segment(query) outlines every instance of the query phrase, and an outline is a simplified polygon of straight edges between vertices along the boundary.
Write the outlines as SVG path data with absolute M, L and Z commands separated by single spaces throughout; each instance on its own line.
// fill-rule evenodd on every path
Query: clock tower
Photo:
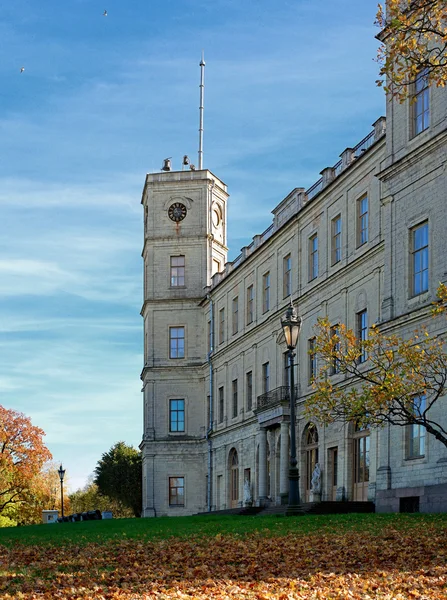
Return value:
M 144 431 L 141 446 L 143 461 L 143 516 L 178 515 L 206 510 L 206 395 L 204 381 L 207 359 L 206 320 L 201 303 L 214 273 L 223 269 L 227 258 L 226 236 L 227 186 L 208 170 L 159 172 L 147 175 L 142 197 L 144 212 L 144 299 L 141 313 L 144 320 L 144 367 L 142 373 L 144 400 Z

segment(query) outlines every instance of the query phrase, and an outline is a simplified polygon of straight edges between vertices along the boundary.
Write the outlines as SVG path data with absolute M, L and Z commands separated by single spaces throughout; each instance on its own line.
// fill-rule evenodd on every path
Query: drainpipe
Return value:
M 207 492 L 207 508 L 208 512 L 211 512 L 212 506 L 212 441 L 211 437 L 212 433 L 213 415 L 213 393 L 214 387 L 213 376 L 212 355 L 214 347 L 214 306 L 210 294 L 206 294 L 210 304 L 210 333 L 208 357 L 209 373 L 209 394 L 210 398 L 209 405 L 209 421 L 206 434 L 206 438 L 208 445 L 208 469 Z

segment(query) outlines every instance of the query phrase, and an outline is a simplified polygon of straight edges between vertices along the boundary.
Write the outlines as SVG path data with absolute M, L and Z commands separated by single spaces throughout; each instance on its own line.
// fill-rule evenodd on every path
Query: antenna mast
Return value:
M 199 116 L 200 114 L 199 123 L 199 140 L 198 163 L 198 169 L 202 171 L 203 165 L 203 122 L 204 100 L 204 71 L 205 67 L 204 54 L 202 50 L 202 56 L 199 65 L 201 69 L 200 88 L 200 97 Z

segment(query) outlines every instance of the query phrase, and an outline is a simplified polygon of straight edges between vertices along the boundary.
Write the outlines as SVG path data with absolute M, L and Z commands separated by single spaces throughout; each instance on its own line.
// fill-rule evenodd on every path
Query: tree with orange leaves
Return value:
M 428 83 L 444 87 L 447 82 L 447 5 L 445 0 L 387 0 L 385 9 L 379 4 L 376 23 L 382 30 L 378 37 L 382 43 L 378 53 L 378 59 L 381 66 L 380 75 L 386 77 L 385 90 L 402 101 L 408 96 L 412 85 L 419 74 L 423 72 L 427 79 Z M 378 86 L 383 85 L 384 79 L 377 80 Z
M 447 447 L 447 422 L 436 417 L 435 405 L 447 391 L 447 355 L 445 338 L 439 335 L 430 335 L 426 327 L 405 339 L 400 336 L 381 332 L 378 326 L 371 326 L 366 340 L 359 340 L 352 330 L 343 325 L 334 328 L 326 317 L 317 321 L 314 351 L 319 368 L 313 382 L 314 393 L 306 403 L 306 413 L 326 424 L 335 421 L 355 421 L 361 426 L 379 426 L 389 423 L 393 425 L 419 425 Z M 442 284 L 438 290 L 439 301 L 433 310 L 434 314 L 446 314 L 447 287 Z
M 0 406 L 0 515 L 12 507 L 29 502 L 29 498 L 33 493 L 36 478 L 40 475 L 43 465 L 51 458 L 51 454 L 43 442 L 44 431 L 38 427 L 32 425 L 30 418 L 19 412 Z

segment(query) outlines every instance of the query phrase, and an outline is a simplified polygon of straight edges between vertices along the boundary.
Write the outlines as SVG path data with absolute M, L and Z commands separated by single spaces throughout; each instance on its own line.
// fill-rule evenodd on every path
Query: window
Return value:
M 368 324 L 367 309 L 364 310 L 357 313 L 357 337 L 360 342 L 365 342 L 368 338 Z M 358 362 L 361 363 L 365 362 L 367 358 L 367 353 L 365 349 L 361 349 L 363 350 L 358 359 Z
M 311 281 L 317 277 L 318 277 L 318 237 L 315 233 L 309 240 L 309 281 Z
M 253 382 L 252 371 L 250 371 L 246 373 L 246 391 L 247 409 L 248 411 L 252 410 L 253 401 Z
M 419 424 L 412 424 L 407 426 L 407 458 L 416 458 L 424 456 L 425 452 L 425 427 Z M 424 394 L 421 394 L 413 399 L 413 413 L 417 419 L 423 417 L 424 412 L 426 409 L 426 398 Z
M 238 331 L 238 306 L 239 302 L 238 301 L 238 297 L 235 297 L 232 302 L 232 331 L 233 335 L 237 333 Z
M 283 386 L 288 387 L 290 386 L 290 374 L 289 355 L 289 351 L 287 351 L 283 353 Z
M 232 384 L 232 418 L 236 418 L 238 414 L 238 381 L 233 379 Z
M 223 307 L 219 312 L 219 344 L 222 344 L 225 340 L 225 310 Z
M 262 387 L 264 395 L 267 391 L 268 393 L 269 389 L 270 369 L 269 362 L 267 362 L 262 365 Z
M 316 339 L 311 337 L 308 341 L 309 371 L 309 383 L 311 383 L 317 373 L 317 355 L 315 350 L 316 346 Z
M 219 387 L 218 393 L 219 409 L 219 423 L 223 423 L 224 419 L 224 387 L 222 386 L 223 387 Z
M 171 287 L 179 287 L 185 285 L 185 256 L 170 256 L 170 283 Z
M 169 506 L 184 506 L 184 477 L 169 477 Z
M 360 246 L 364 244 L 368 241 L 368 199 L 367 194 L 357 201 L 357 245 Z
M 429 107 L 429 91 L 428 74 L 425 68 L 417 77 L 414 85 L 413 124 L 413 134 L 417 135 L 429 127 L 430 108 Z
M 284 298 L 291 295 L 292 292 L 291 287 L 291 256 L 289 253 L 283 260 L 283 296 Z
M 336 326 L 331 327 L 331 337 L 336 338 L 334 339 L 333 350 L 337 353 L 340 349 L 340 342 L 338 336 L 339 332 L 338 325 L 334 325 Z M 340 371 L 339 360 L 335 358 L 334 357 L 333 362 L 331 367 L 330 374 L 333 375 L 338 374 Z
M 263 275 L 263 313 L 267 312 L 270 308 L 270 273 L 268 272 Z
M 169 425 L 170 432 L 185 432 L 185 403 L 184 399 L 170 399 Z
M 332 260 L 332 266 L 341 261 L 341 216 L 339 215 L 332 220 L 332 242 L 331 246 Z
M 170 358 L 177 359 L 185 357 L 185 329 L 182 325 L 182 327 L 169 327 L 170 349 Z
M 429 253 L 428 230 L 428 223 L 426 222 L 411 230 L 412 268 L 412 295 L 418 295 L 428 290 L 428 269 Z
M 254 304 L 254 290 L 253 285 L 252 285 L 247 288 L 246 305 L 246 319 L 247 325 L 253 322 L 254 316 L 253 310 Z

